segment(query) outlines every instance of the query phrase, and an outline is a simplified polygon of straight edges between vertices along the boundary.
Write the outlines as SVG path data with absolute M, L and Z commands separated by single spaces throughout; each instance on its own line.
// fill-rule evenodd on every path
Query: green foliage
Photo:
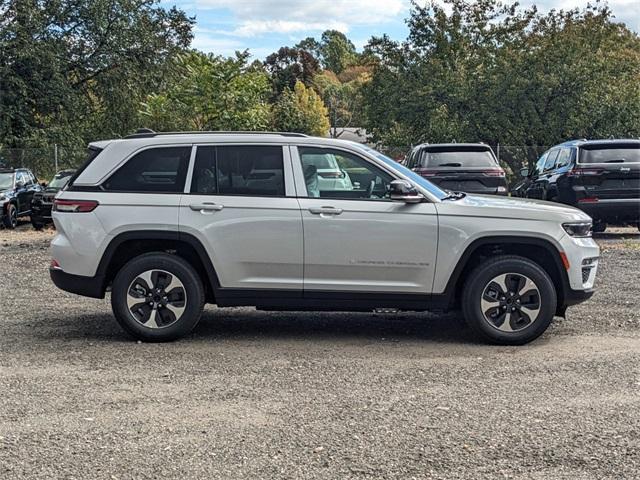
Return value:
M 280 131 L 296 132 L 319 136 L 326 136 L 329 129 L 329 125 L 328 112 L 320 96 L 311 88 L 307 88 L 302 82 L 298 81 L 295 86 L 293 91 L 286 87 L 274 106 L 273 113 L 273 125 L 275 130 Z
M 270 121 L 270 108 L 268 101 L 270 90 L 269 77 L 263 70 L 247 65 L 248 53 L 237 53 L 235 58 L 227 58 L 196 52 L 177 55 L 173 68 L 174 73 L 165 88 L 158 92 L 150 94 L 142 104 L 140 113 L 145 125 L 157 130 L 171 131 L 188 130 L 262 130 L 268 128 Z
M 264 67 L 270 74 L 272 79 L 274 98 L 284 91 L 286 88 L 293 89 L 298 81 L 302 82 L 307 85 L 310 85 L 313 78 L 320 70 L 320 66 L 317 59 L 307 50 L 299 48 L 282 47 L 276 52 L 268 56 L 264 63 Z
M 27 145 L 34 147 L 56 143 L 71 145 L 102 137 L 112 137 L 129 132 L 137 126 L 136 112 L 139 101 L 164 77 L 166 61 L 190 44 L 193 20 L 175 8 L 167 10 L 158 6 L 155 0 L 98 0 L 87 2 L 64 0 L 45 2 L 34 0 L 3 0 L 0 11 L 0 143 L 12 147 Z
M 478 141 L 516 145 L 551 145 L 575 137 L 640 136 L 640 38 L 621 24 L 613 22 L 610 11 L 605 7 L 588 7 L 584 10 L 554 11 L 542 16 L 535 9 L 521 10 L 516 4 L 504 6 L 495 0 L 468 3 L 461 0 L 448 0 L 449 7 L 435 2 L 422 7 L 414 4 L 409 23 L 409 38 L 400 44 L 385 37 L 372 39 L 364 53 L 377 62 L 372 79 L 364 88 L 367 129 L 378 140 L 390 146 L 423 142 Z M 514 158 L 514 168 L 521 159 Z
M 342 33 L 336 30 L 327 30 L 322 35 L 319 47 L 319 52 L 322 59 L 322 63 L 324 68 L 332 71 L 338 75 L 349 66 L 355 64 L 357 60 L 357 54 L 354 44 Z
M 328 69 L 316 76 L 314 80 L 314 86 L 321 96 L 328 109 L 331 127 L 330 136 L 338 139 L 343 132 L 345 128 L 362 126 L 363 118 L 362 106 L 363 102 L 362 90 L 364 86 L 371 78 L 371 67 L 359 66 L 354 66 L 346 69 L 339 76 Z

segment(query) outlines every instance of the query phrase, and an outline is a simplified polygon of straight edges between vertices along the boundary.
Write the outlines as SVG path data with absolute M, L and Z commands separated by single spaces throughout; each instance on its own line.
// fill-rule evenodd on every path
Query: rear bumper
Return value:
M 640 222 L 640 198 L 631 198 L 627 199 L 600 199 L 595 202 L 578 202 L 575 206 L 582 210 L 596 220 L 600 220 L 612 222 L 617 221 L 621 222 L 636 223 Z
M 59 269 L 51 268 L 50 273 L 51 279 L 56 286 L 61 289 L 68 292 L 84 296 L 95 298 L 104 298 L 105 291 L 104 288 L 104 275 L 98 275 L 91 277 L 69 274 Z

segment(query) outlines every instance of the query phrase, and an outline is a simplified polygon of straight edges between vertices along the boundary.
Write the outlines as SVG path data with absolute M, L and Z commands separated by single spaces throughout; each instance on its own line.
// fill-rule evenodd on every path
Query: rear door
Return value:
M 238 145 L 220 144 L 216 145 L 198 145 L 188 187 L 182 200 L 180 210 L 180 230 L 200 239 L 213 263 L 220 283 L 220 295 L 255 297 L 259 290 L 284 290 L 301 294 L 303 278 L 303 254 L 302 221 L 293 183 L 288 147 L 270 144 Z
M 406 204 L 388 199 L 388 185 L 395 177 L 366 158 L 346 150 L 316 146 L 300 146 L 292 149 L 292 160 L 297 172 L 299 201 L 302 212 L 304 232 L 304 296 L 312 298 L 316 294 L 329 292 L 402 293 L 426 294 L 431 292 L 436 258 L 438 225 L 435 207 L 432 203 Z M 310 195 L 308 191 L 318 188 L 311 157 L 326 154 L 333 155 L 353 180 L 352 190 L 320 188 L 318 194 Z

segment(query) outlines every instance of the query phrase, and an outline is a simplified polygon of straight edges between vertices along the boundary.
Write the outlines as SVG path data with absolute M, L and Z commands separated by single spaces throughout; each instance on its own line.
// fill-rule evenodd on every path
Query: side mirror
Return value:
M 415 188 L 411 183 L 405 180 L 393 180 L 390 185 L 390 197 L 392 201 L 397 201 L 407 203 L 419 203 L 425 199 Z
M 20 181 L 17 181 L 15 185 L 16 189 L 21 189 L 25 187 L 24 182 Z
M 520 169 L 520 175 L 523 177 L 528 177 L 529 175 L 529 168 L 525 168 L 527 167 Z

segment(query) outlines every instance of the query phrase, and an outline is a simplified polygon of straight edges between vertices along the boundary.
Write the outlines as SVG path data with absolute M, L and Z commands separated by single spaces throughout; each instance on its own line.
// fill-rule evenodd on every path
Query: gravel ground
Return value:
M 395 314 L 264 313 L 248 309 L 207 309 L 199 327 L 190 338 L 171 344 L 139 344 L 124 336 L 112 319 L 108 302 L 69 295 L 52 288 L 47 274 L 49 231 L 35 233 L 25 225 L 15 232 L 0 232 L 0 478 L 486 478 L 554 479 L 559 478 L 640 478 L 640 287 L 638 283 L 640 236 L 630 229 L 599 236 L 603 256 L 596 294 L 590 302 L 570 309 L 566 320 L 557 319 L 545 336 L 525 347 L 497 347 L 476 343 L 457 315 Z

